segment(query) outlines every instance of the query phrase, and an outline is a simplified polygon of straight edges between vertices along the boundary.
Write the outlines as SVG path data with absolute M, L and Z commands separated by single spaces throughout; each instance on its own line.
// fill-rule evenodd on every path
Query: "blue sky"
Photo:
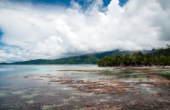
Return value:
M 1 30 L 0 31 L 0 40 L 2 35 L 3 34 Z
M 109 51 L 118 49 L 121 50 L 148 50 L 159 47 L 163 47 L 167 44 L 170 44 L 170 30 L 170 1 L 168 0 L 99 0 L 33 0 L 0 0 L 0 62 L 9 62 L 22 61 L 34 59 L 51 59 L 67 57 L 74 55 L 79 55 L 91 53 Z
M 5 44 L 1 42 L 1 40 L 3 33 L 1 29 L 0 30 L 0 46 L 5 46 Z
M 16 2 L 29 2 L 35 4 L 41 4 L 56 5 L 61 5 L 69 7 L 70 5 L 70 1 L 72 0 L 11 0 L 9 1 Z M 75 2 L 77 2 L 81 5 L 86 5 L 86 4 L 88 0 L 75 0 Z M 103 0 L 104 3 L 103 6 L 107 6 L 110 2 L 112 0 Z M 124 4 L 129 0 L 119 0 L 120 4 L 119 2 L 120 6 L 124 6 L 122 5 Z M 92 3 L 92 0 L 89 0 L 90 3 Z

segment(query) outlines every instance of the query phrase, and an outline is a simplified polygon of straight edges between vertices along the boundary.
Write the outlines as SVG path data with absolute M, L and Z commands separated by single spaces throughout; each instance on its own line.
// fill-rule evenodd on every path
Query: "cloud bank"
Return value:
M 137 50 L 150 49 L 164 46 L 170 42 L 170 2 L 167 0 L 130 0 L 122 7 L 119 6 L 119 0 L 112 0 L 107 7 L 103 7 L 103 0 L 94 0 L 92 4 L 88 6 L 86 10 L 82 10 L 82 6 L 73 0 L 72 0 L 70 8 L 57 7 L 46 5 L 35 5 L 27 3 L 27 4 L 12 3 L 8 1 L 0 1 L 0 29 L 2 30 L 3 34 L 0 41 L 6 44 L 6 46 L 1 46 L 0 55 L 0 62 L 20 61 L 34 59 L 49 59 L 60 58 L 69 56 L 73 55 L 77 55 L 89 53 L 98 52 L 108 51 L 116 49 L 127 50 Z

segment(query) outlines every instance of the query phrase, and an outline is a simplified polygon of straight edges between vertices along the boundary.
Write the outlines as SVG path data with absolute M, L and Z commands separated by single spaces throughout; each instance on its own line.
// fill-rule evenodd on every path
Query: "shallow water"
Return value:
M 154 75 L 161 76 L 169 80 L 170 73 L 170 69 L 154 69 L 157 71 L 148 73 L 135 70 L 127 69 L 123 68 L 111 67 L 97 67 L 97 65 L 0 65 L 0 109 L 4 110 L 8 109 L 15 110 L 21 109 L 19 110 L 50 110 L 57 109 L 55 110 L 65 109 L 63 110 L 72 109 L 78 110 L 81 109 L 93 109 L 102 108 L 108 109 L 112 108 L 121 109 L 155 109 L 165 109 L 170 107 L 169 83 L 168 82 L 161 84 L 166 86 L 164 87 L 156 86 L 151 83 L 157 79 L 150 78 L 149 74 L 150 75 Z M 92 82 L 98 82 L 100 81 L 104 81 L 99 83 L 108 86 L 114 86 L 118 85 L 123 82 L 134 88 L 135 89 L 125 88 L 126 94 L 116 93 L 117 94 L 102 93 L 96 94 L 94 91 L 90 92 L 80 90 L 77 88 L 69 87 L 72 86 L 77 85 L 82 87 L 86 87 L 87 83 Z M 60 78 L 71 78 L 72 82 L 68 83 L 60 84 L 63 82 L 49 82 L 59 77 Z M 79 84 L 75 82 L 82 80 L 85 82 L 85 83 Z M 99 91 L 103 89 L 102 88 L 96 88 L 91 90 Z M 119 81 L 112 83 L 108 81 Z M 30 75 L 27 79 L 23 76 L 27 76 Z M 66 71 L 59 71 L 61 70 L 68 70 Z M 110 92 L 116 92 L 117 90 Z M 134 92 L 139 91 L 141 92 Z

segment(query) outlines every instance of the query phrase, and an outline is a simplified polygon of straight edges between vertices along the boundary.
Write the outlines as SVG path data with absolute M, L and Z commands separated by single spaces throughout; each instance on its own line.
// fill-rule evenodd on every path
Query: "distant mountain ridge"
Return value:
M 132 54 L 134 52 L 139 52 L 137 51 L 127 51 L 113 50 L 115 51 L 110 51 L 98 53 L 93 53 L 89 55 L 88 54 L 79 56 L 76 56 L 64 58 L 51 60 L 41 59 L 32 60 L 28 61 L 24 61 L 11 63 L 0 63 L 0 65 L 6 65 L 10 64 L 15 65 L 20 64 L 18 65 L 22 64 L 20 65 L 25 64 L 96 64 L 98 60 L 105 57 L 106 56 L 113 55 L 117 55 L 127 53 Z M 144 50 L 140 52 L 144 53 L 150 53 L 153 51 L 149 50 Z
M 152 53 L 152 51 L 150 50 L 141 50 L 131 51 L 127 51 L 113 50 L 115 51 L 110 51 L 95 53 L 89 55 L 91 55 L 95 56 L 100 59 L 105 57 L 106 56 L 113 55 L 117 55 L 126 53 L 133 54 L 133 52 L 139 52 L 140 51 L 145 54 L 148 53 Z
M 1 65 L 4 64 L 10 64 L 14 65 L 21 64 L 96 64 L 96 63 L 99 59 L 97 57 L 90 55 L 84 55 L 80 56 L 77 56 L 65 58 L 50 60 L 41 59 L 26 61 L 11 63 L 0 63 Z

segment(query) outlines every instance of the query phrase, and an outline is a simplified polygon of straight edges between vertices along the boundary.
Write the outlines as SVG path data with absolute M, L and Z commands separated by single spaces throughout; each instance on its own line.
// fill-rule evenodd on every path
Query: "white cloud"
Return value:
M 34 59 L 45 58 L 59 58 L 67 56 L 71 54 L 81 54 L 93 52 L 107 51 L 116 49 L 127 50 L 135 50 L 150 49 L 154 47 L 160 47 L 164 46 L 168 43 L 170 43 L 170 30 L 170 2 L 162 2 L 158 0 L 131 0 L 123 7 L 118 6 L 118 0 L 112 0 L 108 6 L 106 12 L 100 12 L 103 4 L 103 0 L 97 0 L 88 7 L 86 11 L 82 11 L 80 5 L 73 0 L 71 2 L 72 6 L 73 7 L 65 9 L 60 7 L 56 8 L 50 7 L 50 11 L 48 8 L 44 8 L 44 6 L 35 6 L 31 4 L 27 4 L 24 7 L 23 4 L 17 4 L 4 1 L 0 2 L 0 27 L 4 33 L 2 37 L 1 41 L 9 45 L 13 45 L 18 47 L 9 46 L 11 47 L 1 47 L 1 57 L 0 61 L 14 61 Z
M 81 5 L 80 5 L 76 2 L 74 0 L 70 0 L 72 1 L 70 2 L 73 9 L 79 10 L 80 12 L 81 8 Z

